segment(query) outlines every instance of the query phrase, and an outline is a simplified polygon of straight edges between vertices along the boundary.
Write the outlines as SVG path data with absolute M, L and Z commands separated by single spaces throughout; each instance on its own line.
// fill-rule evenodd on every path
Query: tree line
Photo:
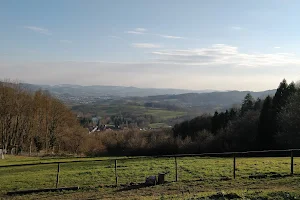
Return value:
M 77 152 L 80 145 L 82 137 L 84 137 L 82 128 L 80 127 L 75 115 L 69 110 L 69 108 L 58 100 L 52 97 L 45 91 L 30 92 L 19 84 L 8 82 L 0 82 L 0 149 L 9 153 L 12 151 L 17 154 L 23 151 L 31 153 L 43 150 L 47 153 L 52 153 L 62 151 Z
M 299 148 L 300 142 L 300 126 L 298 126 L 300 119 L 300 90 L 292 81 L 289 85 L 285 79 L 279 84 L 274 97 L 268 96 L 263 99 L 253 99 L 252 94 L 247 94 L 239 108 L 232 108 L 223 112 L 215 112 L 214 115 L 202 115 L 191 120 L 185 121 L 173 127 L 173 131 L 174 137 L 179 137 L 182 139 L 189 139 L 197 143 L 195 151 L 218 151 L 216 152 L 231 151 L 257 150 L 290 148 Z

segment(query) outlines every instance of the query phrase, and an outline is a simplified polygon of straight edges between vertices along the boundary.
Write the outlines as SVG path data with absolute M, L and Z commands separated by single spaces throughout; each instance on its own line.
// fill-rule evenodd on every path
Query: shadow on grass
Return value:
M 148 185 L 144 183 L 132 183 L 129 185 L 122 185 L 121 184 L 122 188 L 117 190 L 117 192 L 120 192 L 134 190 L 143 188 L 152 187 L 156 185 Z M 164 185 L 172 182 L 167 182 L 167 181 L 163 184 L 161 185 Z
M 122 188 L 117 190 L 117 192 L 121 192 L 126 191 L 134 190 L 148 187 L 151 187 L 149 186 L 144 183 L 139 183 L 141 184 L 137 184 L 125 186 Z

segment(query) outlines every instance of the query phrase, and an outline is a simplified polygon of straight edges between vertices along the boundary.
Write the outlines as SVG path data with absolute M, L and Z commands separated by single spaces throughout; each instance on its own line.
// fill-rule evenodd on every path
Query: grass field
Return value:
M 129 105 L 123 104 L 125 105 L 84 105 L 76 106 L 72 109 L 75 111 L 79 111 L 85 113 L 92 113 L 98 116 L 107 116 L 118 115 L 123 112 L 127 112 L 137 116 L 151 115 L 160 119 L 165 120 L 171 119 L 182 116 L 187 115 L 187 112 L 175 111 L 166 110 L 166 109 L 149 108 L 142 106 L 137 106 Z
M 233 193 L 245 198 L 254 198 L 263 197 L 266 199 L 286 199 L 286 195 L 300 195 L 299 187 L 300 185 L 300 158 L 294 158 L 294 176 L 289 176 L 290 170 L 290 158 L 237 158 L 236 163 L 237 167 L 236 172 L 236 180 L 233 179 L 233 158 L 212 158 L 186 157 L 177 159 L 179 181 L 175 183 L 175 171 L 174 158 L 141 158 L 125 160 L 120 159 L 117 163 L 117 171 L 119 182 L 119 186 L 115 189 L 115 181 L 114 160 L 107 160 L 108 158 L 96 158 L 106 160 L 100 162 L 92 158 L 80 158 L 89 162 L 67 163 L 60 164 L 60 187 L 71 186 L 80 186 L 80 191 L 53 193 L 45 193 L 11 197 L 4 196 L 7 191 L 30 189 L 55 187 L 57 164 L 18 167 L 0 168 L 0 177 L 1 181 L 0 190 L 0 194 L 3 198 L 26 199 L 52 199 L 54 194 L 55 198 L 64 199 L 191 199 L 201 197 L 206 197 L 219 192 L 228 193 Z M 71 158 L 64 159 L 52 158 L 7 157 L 5 160 L 0 160 L 0 166 L 7 165 L 24 163 L 55 162 L 59 161 L 61 162 L 75 160 Z M 136 188 L 129 186 L 130 184 L 144 182 L 146 177 L 152 175 L 156 175 L 162 172 L 167 173 L 166 178 L 168 183 L 152 187 Z M 258 174 L 266 174 L 268 178 L 258 179 L 249 179 L 249 175 Z M 283 177 L 278 177 L 280 173 Z
M 153 123 L 148 126 L 151 128 L 167 128 L 170 126 L 164 123 Z

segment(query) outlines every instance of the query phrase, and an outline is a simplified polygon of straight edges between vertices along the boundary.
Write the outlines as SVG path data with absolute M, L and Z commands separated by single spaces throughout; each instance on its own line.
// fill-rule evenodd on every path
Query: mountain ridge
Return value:
M 269 91 L 273 91 L 274 89 L 262 91 L 255 91 L 245 90 L 241 91 L 237 90 L 223 90 L 225 91 L 208 89 L 198 90 L 183 89 L 169 88 L 143 88 L 131 86 L 124 86 L 102 85 L 89 85 L 87 86 L 71 84 L 46 85 L 42 85 L 26 83 L 19 83 L 22 85 L 30 89 L 36 90 L 40 89 L 45 90 L 49 90 L 49 92 L 59 93 L 64 92 L 71 93 L 77 91 L 65 91 L 68 90 L 91 90 L 83 93 L 90 92 L 89 96 L 96 95 L 104 95 L 110 96 L 131 97 L 144 97 L 148 96 L 169 95 L 190 94 L 213 93 L 236 92 L 241 92 L 256 93 Z M 115 91 L 107 91 L 112 89 Z M 69 95 L 74 95 L 73 93 Z M 124 90 L 126 91 L 119 91 Z
M 107 96 L 116 96 L 125 97 L 136 96 L 140 97 L 149 96 L 169 94 L 173 94 L 194 93 L 202 93 L 213 92 L 217 90 L 204 89 L 206 90 L 194 90 L 184 89 L 162 88 L 142 88 L 130 86 L 119 86 L 97 85 L 93 85 L 87 86 L 67 84 L 51 85 L 40 85 L 25 83 L 20 83 L 25 87 L 35 90 L 39 89 L 48 90 L 53 93 L 68 93 L 73 96 L 83 95 L 94 96 L 100 96 L 98 95 Z

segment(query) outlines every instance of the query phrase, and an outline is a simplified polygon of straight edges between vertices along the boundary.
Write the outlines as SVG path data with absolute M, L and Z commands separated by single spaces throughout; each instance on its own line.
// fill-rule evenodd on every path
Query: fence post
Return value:
M 177 162 L 177 158 L 178 157 L 174 156 L 175 162 L 175 180 L 177 183 L 178 179 L 178 169 Z
M 174 156 L 175 160 L 175 180 L 177 183 L 178 179 L 178 171 L 177 158 L 178 157 Z
M 60 164 L 59 162 L 57 166 L 57 170 L 56 183 L 56 188 L 58 188 L 59 180 Z
M 234 180 L 236 177 L 236 156 L 237 155 L 233 154 L 233 174 Z
M 117 159 L 115 159 L 115 183 L 117 188 L 118 183 L 118 179 L 117 170 Z
M 293 154 L 293 150 L 291 150 L 291 175 L 293 175 L 294 169 L 294 161 L 293 156 L 294 158 Z

